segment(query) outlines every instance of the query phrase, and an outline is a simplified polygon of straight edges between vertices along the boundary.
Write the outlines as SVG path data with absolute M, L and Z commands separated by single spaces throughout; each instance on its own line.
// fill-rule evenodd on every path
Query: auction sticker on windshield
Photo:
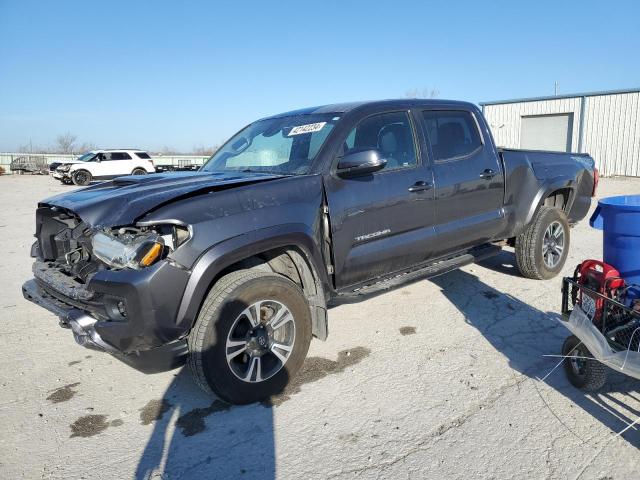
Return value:
M 311 133 L 319 131 L 326 125 L 326 122 L 320 122 L 316 123 L 297 126 L 292 128 L 288 135 L 289 136 L 298 135 L 307 133 Z

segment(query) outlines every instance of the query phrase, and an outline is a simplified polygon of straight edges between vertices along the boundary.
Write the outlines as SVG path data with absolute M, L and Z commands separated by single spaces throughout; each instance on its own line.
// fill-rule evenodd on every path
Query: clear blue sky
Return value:
M 42 147 L 53 144 L 57 135 L 67 131 L 102 147 L 133 146 L 155 150 L 167 146 L 188 151 L 195 146 L 217 144 L 255 118 L 300 107 L 352 100 L 404 97 L 408 90 L 437 88 L 440 97 L 479 101 L 553 94 L 554 80 L 559 82 L 561 93 L 640 87 L 640 1 L 531 1 L 525 6 L 519 1 L 327 1 L 288 2 L 138 1 L 58 1 L 0 0 L 0 150 L 11 150 L 30 141 Z

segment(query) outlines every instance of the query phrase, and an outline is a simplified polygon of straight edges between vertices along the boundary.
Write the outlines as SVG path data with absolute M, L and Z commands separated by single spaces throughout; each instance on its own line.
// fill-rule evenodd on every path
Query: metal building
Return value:
M 511 148 L 536 149 L 589 153 L 595 160 L 602 176 L 640 176 L 640 89 L 629 89 L 509 100 L 480 103 L 498 146 Z

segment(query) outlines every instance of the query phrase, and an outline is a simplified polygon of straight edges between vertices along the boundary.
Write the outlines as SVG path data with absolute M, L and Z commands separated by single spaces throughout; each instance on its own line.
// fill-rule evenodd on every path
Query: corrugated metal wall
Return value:
M 601 171 L 604 175 L 640 176 L 640 92 L 622 94 L 593 96 L 585 97 L 584 151 L 591 154 L 598 164 Z
M 582 151 L 591 154 L 595 160 L 601 173 L 605 176 L 619 175 L 626 176 L 640 176 L 640 91 L 630 93 L 591 95 L 585 97 L 583 141 Z M 582 97 L 577 97 L 485 105 L 484 112 L 498 146 L 520 149 L 521 116 L 538 115 L 566 113 L 574 113 L 571 151 L 578 151 L 581 105 Z
M 580 119 L 580 98 L 564 99 L 501 104 L 497 105 L 486 105 L 483 111 L 490 126 L 496 142 L 498 146 L 513 148 L 520 148 L 521 116 L 542 115 L 565 113 L 573 113 L 572 151 L 577 149 L 578 130 Z

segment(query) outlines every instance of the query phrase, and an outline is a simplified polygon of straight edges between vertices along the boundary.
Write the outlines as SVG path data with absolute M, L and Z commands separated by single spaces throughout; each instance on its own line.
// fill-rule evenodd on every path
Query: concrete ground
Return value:
M 328 342 L 313 341 L 305 367 L 286 393 L 273 400 L 273 406 L 256 405 L 228 408 L 201 393 L 183 370 L 145 377 L 107 355 L 77 347 L 69 331 L 60 329 L 54 316 L 22 299 L 19 286 L 30 277 L 29 247 L 32 242 L 35 202 L 54 193 L 71 190 L 46 177 L 0 176 L 0 252 L 0 447 L 0 479 L 65 478 L 221 478 L 297 479 L 406 478 L 528 478 L 638 479 L 640 434 L 635 427 L 620 436 L 614 435 L 640 416 L 639 382 L 611 372 L 607 385 L 596 394 L 584 394 L 569 385 L 561 368 L 540 382 L 558 361 L 543 354 L 558 354 L 568 333 L 554 318 L 560 309 L 560 280 L 532 281 L 518 276 L 512 251 L 431 280 L 417 282 L 358 304 L 343 305 L 330 311 L 330 336 Z M 583 222 L 572 231 L 572 250 L 564 273 L 568 275 L 581 259 L 601 257 L 601 234 Z M 601 183 L 600 196 L 640 192 L 640 180 L 605 179 Z

